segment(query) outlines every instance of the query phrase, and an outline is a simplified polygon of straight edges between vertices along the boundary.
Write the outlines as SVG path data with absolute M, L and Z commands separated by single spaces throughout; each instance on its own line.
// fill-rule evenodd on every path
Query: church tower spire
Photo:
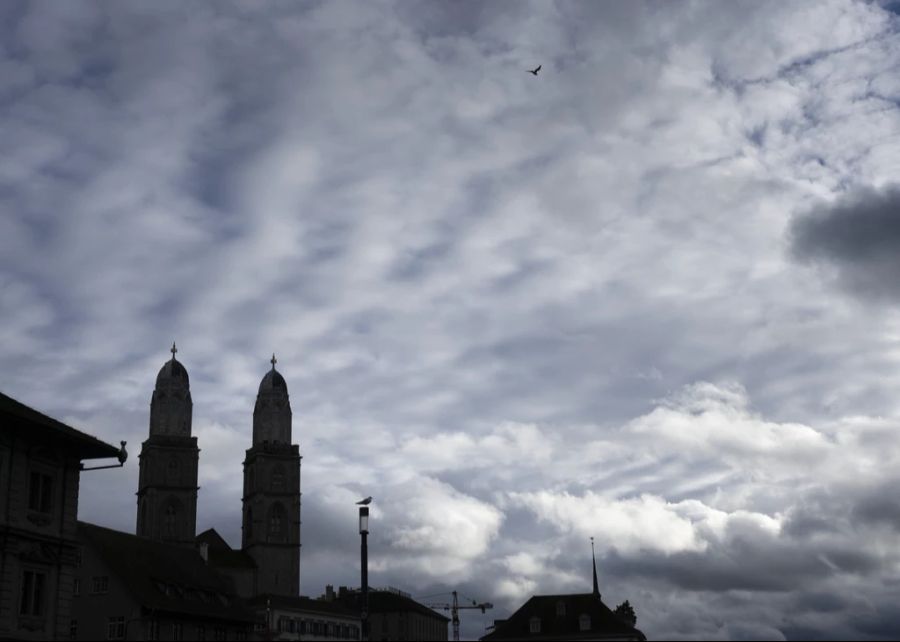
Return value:
M 136 531 L 138 535 L 159 540 L 193 545 L 196 527 L 197 486 L 199 450 L 196 437 L 191 437 L 192 407 L 188 373 L 182 364 L 175 359 L 177 349 L 174 342 L 171 349 L 172 358 L 163 365 L 158 374 L 154 391 L 151 398 L 149 438 L 143 442 L 139 460 L 139 483 L 137 495 L 138 514 Z
M 258 571 L 256 594 L 270 594 L 296 597 L 299 592 L 300 524 L 300 474 L 301 458 L 298 444 L 292 444 L 292 415 L 286 383 L 283 377 L 274 367 L 277 362 L 274 353 L 271 360 L 272 367 L 261 380 L 253 414 L 252 447 L 247 450 L 244 465 L 244 483 L 242 547 L 256 562 Z

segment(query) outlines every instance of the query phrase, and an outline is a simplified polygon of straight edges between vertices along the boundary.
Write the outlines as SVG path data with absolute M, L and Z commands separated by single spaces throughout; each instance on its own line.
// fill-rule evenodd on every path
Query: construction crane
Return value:
M 434 603 L 426 605 L 430 608 L 435 609 L 451 610 L 453 629 L 453 641 L 459 641 L 459 610 L 464 609 L 479 609 L 483 614 L 488 609 L 493 608 L 493 604 L 487 602 L 479 603 L 473 599 L 471 605 L 464 605 L 460 606 L 458 602 L 458 595 L 457 591 L 452 591 L 453 600 L 452 604 L 444 603 Z

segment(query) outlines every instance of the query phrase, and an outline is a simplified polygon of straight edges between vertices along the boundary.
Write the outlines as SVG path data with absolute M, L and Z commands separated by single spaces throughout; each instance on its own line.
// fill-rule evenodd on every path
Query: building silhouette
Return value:
M 592 552 L 593 568 L 593 589 L 592 593 L 544 595 L 534 595 L 506 620 L 495 620 L 492 631 L 479 639 L 489 642 L 504 640 L 592 640 L 645 642 L 647 637 L 636 627 L 636 618 L 634 610 L 627 600 L 613 611 L 602 601 L 597 578 L 596 563 Z
M 149 436 L 143 443 L 139 457 L 140 463 L 137 497 L 137 535 L 156 540 L 194 546 L 196 526 L 199 450 L 196 437 L 191 436 L 192 408 L 188 373 L 182 364 L 175 359 L 176 348 L 173 343 L 172 357 L 159 371 L 151 400 Z
M 213 528 L 196 535 L 199 447 L 197 437 L 191 435 L 193 409 L 188 371 L 176 358 L 177 349 L 173 343 L 170 359 L 160 368 L 151 398 L 148 437 L 141 446 L 135 535 L 80 522 L 77 533 L 83 561 L 76 575 L 81 590 L 76 597 L 72 636 L 77 639 L 298 639 L 360 639 L 360 612 L 340 603 L 316 600 L 299 595 L 300 529 L 300 447 L 292 441 L 292 413 L 285 378 L 275 369 L 275 356 L 260 383 L 252 418 L 252 440 L 243 462 L 242 527 L 241 549 L 233 549 Z
M 77 588 L 75 578 L 78 561 L 76 526 L 79 483 L 83 460 L 124 456 L 123 451 L 52 418 L 0 393 L 0 540 L 0 639 L 44 640 L 69 638 L 77 624 L 72 617 L 72 600 Z
M 255 562 L 258 569 L 256 593 L 295 597 L 299 590 L 300 538 L 300 472 L 301 458 L 298 444 L 292 444 L 292 415 L 286 381 L 275 368 L 276 359 L 273 354 L 271 368 L 261 380 L 253 414 L 252 447 L 246 451 L 244 463 L 244 478 L 242 548 Z

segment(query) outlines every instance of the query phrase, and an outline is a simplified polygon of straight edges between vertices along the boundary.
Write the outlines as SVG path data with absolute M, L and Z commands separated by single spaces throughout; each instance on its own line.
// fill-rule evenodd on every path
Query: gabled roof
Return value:
M 27 430 L 29 435 L 42 436 L 48 437 L 54 440 L 63 440 L 82 459 L 90 459 L 115 457 L 119 454 L 119 449 L 98 439 L 39 412 L 0 392 L 0 417 L 6 431 L 14 429 Z
M 550 595 L 533 596 L 520 608 L 507 619 L 497 626 L 495 630 L 480 639 L 488 641 L 512 639 L 520 640 L 577 639 L 601 639 L 605 638 L 647 640 L 642 632 L 621 619 L 593 593 Z M 590 630 L 580 631 L 580 618 L 583 613 L 590 616 Z M 540 619 L 540 633 L 531 633 L 531 620 L 536 617 Z M 561 602 L 565 605 L 564 615 L 558 615 L 557 606 Z
M 196 541 L 200 544 L 205 543 L 208 547 L 208 554 L 209 564 L 214 567 L 221 568 L 256 568 L 256 564 L 252 557 L 243 551 L 232 549 L 222 537 L 218 533 L 215 529 L 211 528 L 196 536 Z
M 126 587 L 128 591 L 142 606 L 156 610 L 231 621 L 254 622 L 255 616 L 234 593 L 229 582 L 204 562 L 197 550 L 185 546 L 161 542 L 78 521 L 78 539 L 91 546 L 95 552 Z

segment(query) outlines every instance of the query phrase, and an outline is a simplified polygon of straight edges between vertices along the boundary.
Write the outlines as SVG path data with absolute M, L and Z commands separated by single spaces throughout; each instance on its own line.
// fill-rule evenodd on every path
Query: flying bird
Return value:
M 542 65 L 538 65 L 534 70 L 525 70 L 532 74 L 536 76 L 537 76 L 542 67 Z
M 372 501 L 373 498 L 370 496 L 358 502 L 355 503 L 358 505 L 369 505 Z

